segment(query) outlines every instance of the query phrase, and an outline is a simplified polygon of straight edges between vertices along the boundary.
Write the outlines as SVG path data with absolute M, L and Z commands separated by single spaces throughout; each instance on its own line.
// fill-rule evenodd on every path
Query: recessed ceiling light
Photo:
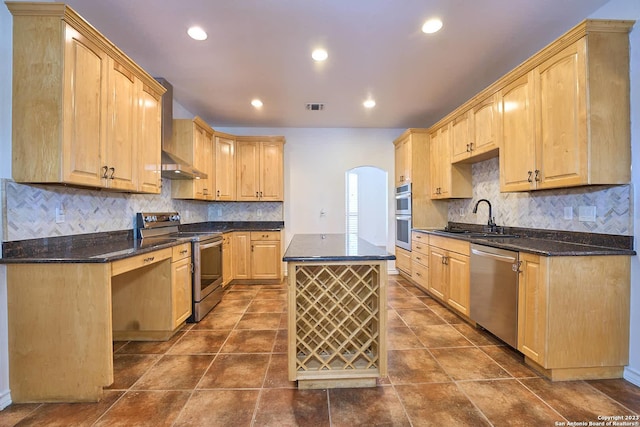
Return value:
M 366 108 L 370 108 L 368 109 L 375 107 L 376 103 L 375 100 L 371 99 L 368 99 L 363 102 L 363 106 Z
M 207 34 L 201 27 L 197 26 L 191 26 L 187 31 L 188 35 L 195 40 L 200 40 L 198 41 L 206 40 L 208 36 Z
M 438 31 L 442 28 L 443 24 L 441 20 L 437 18 L 433 18 L 428 20 L 423 24 L 422 29 L 423 32 L 429 34 L 434 33 Z
M 259 99 L 254 99 L 251 101 L 251 105 L 256 108 L 261 108 L 263 106 L 263 102 Z
M 314 60 L 319 62 L 324 61 L 328 58 L 328 52 L 324 49 L 318 48 L 320 49 L 315 49 L 312 53 L 312 57 Z

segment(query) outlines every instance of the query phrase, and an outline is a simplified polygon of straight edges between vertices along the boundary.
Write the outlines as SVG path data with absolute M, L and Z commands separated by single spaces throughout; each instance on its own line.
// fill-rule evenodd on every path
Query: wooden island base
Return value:
M 358 238 L 355 247 L 358 252 L 347 256 L 349 246 L 344 241 L 349 237 L 342 235 L 295 235 L 283 259 L 288 262 L 288 376 L 290 381 L 297 381 L 299 389 L 376 387 L 378 377 L 386 375 L 387 367 L 386 325 L 387 283 L 387 259 L 394 256 Z

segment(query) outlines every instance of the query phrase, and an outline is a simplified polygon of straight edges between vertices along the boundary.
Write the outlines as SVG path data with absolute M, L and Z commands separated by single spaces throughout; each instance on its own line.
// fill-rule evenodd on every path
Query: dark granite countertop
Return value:
M 283 261 L 288 262 L 309 262 L 328 261 L 332 262 L 341 261 L 395 260 L 395 256 L 387 252 L 386 249 L 376 246 L 366 241 L 355 236 L 344 234 L 296 234 L 291 241 L 283 257 Z
M 158 237 L 142 239 L 135 238 L 133 230 L 123 230 L 111 232 L 97 233 L 3 242 L 0 264 L 23 263 L 105 263 L 178 245 L 190 241 L 189 237 L 173 238 Z M 207 222 L 203 223 L 181 225 L 179 230 L 194 232 L 230 232 L 234 231 L 281 230 L 284 226 L 284 222 Z
M 483 235 L 483 227 L 466 224 L 450 224 L 447 229 L 455 228 L 457 232 L 432 229 L 414 229 L 414 231 L 432 234 L 467 241 L 478 244 L 510 250 L 525 252 L 546 256 L 584 256 L 607 255 L 635 255 L 632 236 L 625 236 L 542 230 L 518 228 L 504 228 L 504 235 Z M 468 232 L 458 232 L 465 229 Z

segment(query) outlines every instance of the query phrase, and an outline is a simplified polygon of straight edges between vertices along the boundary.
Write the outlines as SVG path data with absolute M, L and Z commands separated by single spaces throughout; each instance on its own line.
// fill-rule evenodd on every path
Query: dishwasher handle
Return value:
M 516 256 L 506 256 L 492 253 L 479 250 L 475 248 L 471 249 L 472 254 L 493 259 L 499 261 L 503 262 L 514 263 L 518 260 Z

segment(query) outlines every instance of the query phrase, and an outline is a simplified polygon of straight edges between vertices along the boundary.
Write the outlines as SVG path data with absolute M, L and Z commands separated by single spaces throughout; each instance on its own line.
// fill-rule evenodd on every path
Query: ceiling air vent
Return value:
M 323 103 L 307 103 L 306 105 L 306 109 L 312 111 L 320 111 L 324 110 L 325 106 L 325 104 Z

